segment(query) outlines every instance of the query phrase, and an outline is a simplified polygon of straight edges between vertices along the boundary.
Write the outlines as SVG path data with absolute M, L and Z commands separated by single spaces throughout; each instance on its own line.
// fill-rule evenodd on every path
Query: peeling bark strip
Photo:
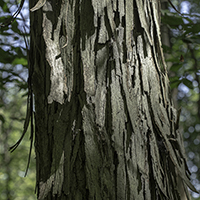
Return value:
M 78 200 L 83 199 L 114 200 L 137 199 L 142 200 L 165 199 L 175 200 L 183 199 L 183 195 L 189 199 L 187 186 L 195 191 L 188 178 L 189 171 L 186 165 L 181 134 L 178 130 L 177 112 L 174 108 L 169 98 L 169 85 L 166 71 L 166 67 L 161 46 L 160 31 L 160 2 L 156 0 L 75 0 L 53 0 L 45 2 L 44 6 L 31 14 L 31 45 L 32 63 L 34 70 L 33 79 L 34 83 L 36 134 L 35 143 L 37 167 L 37 191 L 39 199 L 65 199 Z M 31 9 L 37 1 L 30 1 Z M 177 184 L 181 185 L 183 191 L 179 191 Z

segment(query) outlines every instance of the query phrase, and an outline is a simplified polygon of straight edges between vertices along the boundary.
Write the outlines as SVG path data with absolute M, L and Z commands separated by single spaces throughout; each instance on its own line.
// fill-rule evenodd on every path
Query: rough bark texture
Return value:
M 35 98 L 35 115 L 36 131 L 35 144 L 37 167 L 37 185 L 38 199 L 63 199 L 78 200 L 82 199 L 111 200 L 135 199 L 139 200 L 166 199 L 175 200 L 180 199 L 177 183 L 178 178 L 188 194 L 186 184 L 193 189 L 188 178 L 188 172 L 185 160 L 183 146 L 178 128 L 178 115 L 169 98 L 169 86 L 163 54 L 161 48 L 159 14 L 160 9 L 158 0 L 52 0 L 46 2 L 42 8 L 31 14 L 31 64 L 34 68 L 33 81 L 33 86 Z M 30 2 L 31 7 L 35 6 L 36 0 Z

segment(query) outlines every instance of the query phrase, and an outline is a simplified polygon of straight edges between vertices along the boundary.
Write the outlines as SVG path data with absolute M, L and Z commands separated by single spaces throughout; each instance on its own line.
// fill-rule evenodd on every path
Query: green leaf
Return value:
M 4 116 L 0 114 L 0 122 L 1 120 L 3 124 L 5 121 L 4 117 L 2 117 Z
M 186 28 L 186 30 L 185 34 L 191 33 L 196 34 L 194 33 L 199 33 L 200 31 L 200 25 L 198 24 L 194 24 L 190 27 Z
M 193 89 L 193 86 L 192 81 L 189 80 L 185 78 L 183 80 L 182 78 L 182 83 L 190 89 Z
M 173 63 L 173 64 L 170 69 L 170 71 L 176 72 L 184 65 L 181 63 Z
M 15 20 L 16 21 L 12 22 L 12 27 L 11 28 L 15 33 L 19 33 L 18 24 L 19 23 Z
M 27 64 L 27 59 L 23 58 L 15 58 L 12 63 L 14 65 L 20 64 L 23 65 L 27 65 L 28 63 Z
M 175 88 L 179 87 L 178 86 L 181 82 L 182 81 L 178 79 L 180 78 L 176 76 L 172 77 L 169 78 L 170 82 L 170 85 L 171 89 Z
M 0 56 L 1 54 L 0 58 L 0 62 L 5 64 L 10 63 L 14 60 L 16 56 L 11 53 L 10 51 L 6 51 L 0 48 Z
M 196 35 L 192 36 L 188 38 L 183 38 L 182 41 L 186 43 L 191 43 L 196 44 L 194 43 L 199 44 L 200 44 L 200 35 Z
M 163 23 L 168 25 L 172 27 L 179 27 L 177 26 L 182 25 L 184 24 L 183 19 L 183 18 L 177 15 L 174 15 L 166 14 L 166 12 L 164 17 L 162 17 L 162 21 Z
M 9 12 L 8 5 L 7 7 L 7 3 L 6 3 L 2 0 L 0 2 L 0 6 L 4 12 Z

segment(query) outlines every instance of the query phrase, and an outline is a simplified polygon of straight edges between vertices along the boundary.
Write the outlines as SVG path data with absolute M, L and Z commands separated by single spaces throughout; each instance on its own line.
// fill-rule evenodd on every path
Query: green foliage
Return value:
M 0 113 L 4 116 L 4 120 L 0 124 L 0 160 L 1 165 L 0 170 L 0 199 L 3 200 L 11 199 L 26 200 L 32 200 L 36 199 L 34 194 L 35 180 L 35 161 L 33 155 L 27 178 L 23 176 L 26 168 L 28 156 L 29 147 L 28 134 L 16 151 L 11 154 L 9 151 L 9 147 L 16 143 L 16 142 L 20 137 L 22 132 L 25 113 L 26 111 L 26 98 L 22 98 L 23 93 L 21 91 L 20 93 L 14 88 L 9 88 L 9 93 L 4 92 L 1 95 L 4 105 L 0 110 Z M 27 132 L 30 134 L 30 131 Z
M 12 153 L 10 153 L 9 148 L 16 143 L 22 134 L 24 119 L 26 112 L 27 82 L 28 70 L 26 53 L 26 49 L 23 39 L 29 35 L 26 33 L 21 33 L 25 30 L 19 27 L 26 27 L 26 23 L 22 24 L 22 20 L 16 20 L 8 27 L 0 28 L 0 101 L 0 176 L 0 199 L 3 200 L 13 199 L 18 200 L 35 200 L 36 198 L 34 193 L 35 183 L 35 164 L 34 155 L 32 156 L 30 166 L 27 177 L 24 177 L 27 164 L 30 141 L 29 140 L 30 131 L 28 131 L 20 146 Z M 0 0 L 0 23 L 5 22 L 6 19 L 10 19 L 11 14 L 10 11 L 10 4 L 14 3 L 14 1 L 4 1 Z
M 178 4 L 182 14 L 187 7 L 187 13 L 182 16 L 175 12 L 173 13 L 168 10 L 162 10 L 162 23 L 167 26 L 170 33 L 170 44 L 162 47 L 167 55 L 167 62 L 170 67 L 169 72 L 169 76 L 171 89 L 176 90 L 178 107 L 182 108 L 180 119 L 180 123 L 181 127 L 184 137 L 184 141 L 186 152 L 188 159 L 188 165 L 192 174 L 191 176 L 193 184 L 200 190 L 200 147 L 199 149 L 200 141 L 200 80 L 200 25 L 199 27 L 200 21 L 200 2 L 194 0 L 190 0 L 190 2 L 176 3 Z M 199 199 L 199 195 L 193 194 L 194 197 Z

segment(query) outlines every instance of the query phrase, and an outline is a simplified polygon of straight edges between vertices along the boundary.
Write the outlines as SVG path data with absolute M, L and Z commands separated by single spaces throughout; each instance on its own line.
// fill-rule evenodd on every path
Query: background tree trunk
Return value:
M 52 0 L 46 2 L 42 8 L 31 14 L 31 65 L 34 70 L 32 79 L 35 98 L 35 117 L 36 129 L 35 144 L 37 168 L 37 185 L 38 199 L 69 199 L 73 200 L 88 199 L 108 200 L 117 199 L 137 199 L 141 200 L 164 199 L 181 199 L 176 183 L 179 177 L 187 195 L 188 195 L 186 184 L 194 189 L 187 177 L 188 171 L 185 160 L 181 136 L 178 130 L 178 120 L 177 113 L 168 97 L 169 87 L 165 64 L 161 47 L 160 31 L 159 0 L 125 0 L 102 1 L 90 0 L 66 0 L 60 1 Z M 30 1 L 31 8 L 35 5 L 36 1 Z
M 170 35 L 170 29 L 167 25 L 163 24 L 161 26 L 161 35 L 162 45 L 165 45 L 167 47 L 172 48 L 172 45 L 170 41 L 171 36 Z M 173 88 L 173 90 L 171 90 L 171 96 L 173 103 L 174 107 L 179 110 L 177 100 L 178 88 Z M 166 10 L 169 9 L 168 0 L 161 0 L 161 8 L 162 10 Z M 170 71 L 171 65 L 172 67 L 172 62 L 169 62 L 168 60 L 167 64 L 167 68 L 169 72 L 168 75 L 168 77 L 172 77 L 174 76 L 174 72 L 172 71 Z M 171 55 L 167 53 L 165 53 L 165 59 L 169 59 Z

